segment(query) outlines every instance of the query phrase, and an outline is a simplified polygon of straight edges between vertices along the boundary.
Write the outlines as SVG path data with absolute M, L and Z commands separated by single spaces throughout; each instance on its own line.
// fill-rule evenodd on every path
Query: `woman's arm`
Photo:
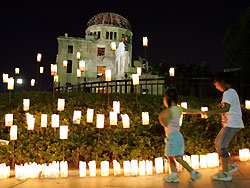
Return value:
M 205 112 L 208 116 L 212 114 L 218 114 L 228 112 L 230 109 L 230 104 L 223 102 L 224 103 L 220 103 L 222 104 L 217 106 L 220 107 L 218 109 L 210 110 Z
M 201 110 L 195 109 L 188 109 L 182 108 L 183 112 L 183 113 L 188 114 L 198 114 L 202 112 Z
M 163 111 L 159 114 L 158 118 L 160 123 L 163 127 L 166 127 L 167 126 L 169 122 L 172 117 L 172 111 L 168 109 L 167 109 Z

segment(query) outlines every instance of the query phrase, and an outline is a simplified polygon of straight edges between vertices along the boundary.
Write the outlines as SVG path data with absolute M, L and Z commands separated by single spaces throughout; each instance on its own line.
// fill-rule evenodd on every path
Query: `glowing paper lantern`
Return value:
M 187 102 L 181 102 L 181 107 L 185 108 L 186 110 L 187 108 Z
M 136 160 L 131 160 L 131 176 L 137 176 L 138 174 L 138 161 Z
M 31 86 L 35 86 L 35 79 L 31 79 Z
M 57 74 L 57 65 L 55 64 L 51 64 L 51 76 L 56 76 Z
M 85 69 L 85 61 L 84 60 L 80 60 L 79 63 L 79 67 L 80 71 L 83 71 L 84 73 Z
M 79 164 L 79 176 L 81 177 L 85 177 L 86 175 L 86 162 L 80 161 Z
M 105 70 L 105 80 L 107 81 L 111 81 L 111 70 Z
M 117 160 L 113 160 L 113 164 L 114 176 L 117 176 L 121 174 L 121 168 L 120 163 L 117 162 Z
M 17 140 L 17 125 L 12 125 L 10 128 L 10 140 Z
M 143 47 L 147 47 L 148 45 L 148 38 L 147 37 L 143 37 Z
M 89 161 L 88 165 L 89 167 L 89 175 L 93 177 L 94 176 L 96 176 L 96 161 Z
M 219 166 L 219 157 L 218 153 L 208 153 L 207 156 L 207 166 L 210 167 L 215 167 Z
M 239 157 L 240 161 L 245 161 L 250 160 L 250 152 L 248 148 L 243 148 L 245 149 L 240 149 L 239 152 Z
M 109 176 L 109 161 L 102 161 L 101 164 L 101 176 Z
M 163 158 L 161 157 L 157 157 L 159 158 L 155 158 L 155 163 L 156 173 L 163 173 Z
M 63 111 L 65 106 L 65 99 L 60 99 L 59 97 L 58 102 L 57 107 L 58 105 L 57 110 L 59 111 Z
M 77 52 L 77 58 L 76 56 L 77 60 L 80 60 L 81 54 L 80 52 Z
M 8 74 L 3 73 L 3 77 L 2 75 L 3 79 L 3 83 L 8 83 L 8 78 L 9 80 L 8 75 Z
M 172 66 L 169 70 L 169 75 L 172 77 L 174 77 L 175 73 L 175 70 Z
M 81 116 L 81 111 L 78 111 L 74 110 L 73 119 L 73 124 L 80 124 Z
M 130 161 L 123 161 L 124 177 L 125 176 L 130 176 L 130 170 L 131 166 L 130 165 Z
M 68 62 L 69 61 L 65 60 L 63 62 L 63 67 L 67 67 Z
M 130 128 L 130 123 L 129 116 L 127 114 L 123 114 L 121 115 L 123 124 L 123 128 Z
M 132 74 L 132 77 L 133 85 L 139 85 L 139 75 L 137 74 Z
M 153 173 L 153 161 L 146 160 L 146 175 L 152 175 Z
M 41 62 L 42 55 L 43 54 L 39 53 L 37 55 L 37 62 Z
M 200 168 L 207 168 L 207 155 L 200 155 Z
M 47 114 L 42 114 L 41 117 L 41 127 L 47 127 Z
M 15 68 L 15 74 L 19 74 L 20 73 L 20 69 L 19 68 Z
M 114 52 L 116 49 L 116 43 L 115 42 L 111 42 L 111 48 Z
M 201 107 L 201 111 L 203 112 L 208 111 L 208 107 Z M 205 115 L 201 114 L 201 117 L 204 118 L 208 118 L 207 115 Z
M 28 111 L 29 109 L 30 104 L 30 100 L 28 99 L 23 99 L 23 109 L 24 111 Z
M 146 169 L 146 164 L 145 160 L 141 160 L 143 161 L 139 161 L 139 175 L 145 175 Z
M 54 82 L 57 83 L 58 83 L 59 79 L 59 77 L 60 76 L 56 75 L 54 77 Z
M 13 114 L 5 114 L 5 126 L 12 126 L 13 124 Z
M 64 125 L 60 126 L 60 139 L 68 139 L 68 126 Z
M 3 163 L 1 164 L 0 165 L 0 179 L 6 179 L 10 177 L 10 166 L 6 166 L 6 165 L 7 164 Z
M 148 125 L 149 123 L 149 113 L 147 112 L 142 112 L 142 124 L 144 125 Z
M 94 109 L 87 109 L 87 123 L 92 123 L 93 121 L 93 119 Z
M 137 67 L 137 73 L 140 77 L 141 76 L 142 70 L 142 68 L 141 67 Z
M 61 177 L 68 177 L 68 165 L 67 161 L 61 161 L 60 164 L 60 171 Z
M 77 78 L 80 78 L 81 76 L 81 70 L 79 69 L 77 69 Z
M 183 158 L 183 160 L 187 162 L 189 165 L 190 167 L 191 165 L 191 157 L 187 155 L 184 155 Z
M 105 118 L 104 114 L 97 114 L 96 128 L 104 128 L 104 116 Z
M 27 125 L 28 125 L 27 130 L 33 131 L 34 130 L 35 120 L 34 116 L 28 113 L 26 113 L 26 117 Z
M 120 112 L 120 101 L 113 101 L 113 111 L 117 113 L 118 115 Z
M 42 65 L 40 68 L 40 74 L 43 74 L 44 72 L 44 67 Z
M 52 114 L 52 127 L 54 128 L 59 127 L 59 115 L 57 114 Z
M 249 110 L 250 108 L 250 100 L 245 100 L 245 108 Z
M 8 80 L 8 82 L 7 89 L 10 90 L 14 90 L 14 78 L 12 77 L 11 76 Z
M 117 113 L 115 112 L 110 112 L 110 125 L 117 125 Z
M 198 169 L 199 167 L 199 156 L 197 155 L 191 155 L 191 167 L 194 169 Z

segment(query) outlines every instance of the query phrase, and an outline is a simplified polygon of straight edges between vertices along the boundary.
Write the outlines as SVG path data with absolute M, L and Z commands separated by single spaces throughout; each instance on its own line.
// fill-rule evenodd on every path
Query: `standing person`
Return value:
M 215 146 L 218 153 L 221 158 L 222 164 L 222 170 L 212 176 L 212 179 L 223 181 L 231 181 L 232 177 L 231 173 L 238 171 L 238 167 L 232 160 L 229 155 L 228 146 L 231 141 L 235 135 L 240 129 L 245 128 L 242 119 L 242 115 L 240 103 L 238 94 L 232 87 L 228 80 L 229 76 L 224 73 L 218 73 L 214 79 L 214 84 L 217 90 L 223 92 L 222 100 L 220 104 L 218 105 L 218 109 L 212 110 L 207 111 L 206 113 L 208 116 L 212 114 L 221 114 L 222 126 L 220 131 L 215 140 Z
M 170 164 L 171 171 L 171 175 L 167 177 L 163 178 L 166 182 L 179 182 L 179 179 L 177 175 L 177 171 L 175 163 L 175 160 L 180 163 L 183 167 L 189 171 L 191 176 L 190 182 L 193 182 L 200 178 L 201 178 L 201 174 L 193 169 L 193 168 L 189 166 L 187 162 L 183 160 L 184 150 L 184 140 L 182 135 L 179 130 L 180 130 L 180 120 L 182 113 L 182 112 L 191 113 L 199 113 L 202 111 L 193 109 L 187 110 L 179 106 L 176 105 L 180 103 L 178 92 L 174 89 L 168 89 L 164 95 L 163 99 L 163 103 L 167 108 L 166 110 L 162 111 L 159 115 L 159 119 L 160 123 L 164 128 L 166 137 L 165 140 L 166 145 L 165 150 L 165 154 L 167 157 Z

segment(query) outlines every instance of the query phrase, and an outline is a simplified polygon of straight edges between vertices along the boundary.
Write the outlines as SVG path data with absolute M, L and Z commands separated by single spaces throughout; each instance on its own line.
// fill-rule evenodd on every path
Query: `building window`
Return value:
M 98 51 L 97 56 L 105 56 L 105 48 L 102 48 L 98 47 Z
M 72 73 L 72 60 L 66 60 L 68 61 L 67 68 L 67 73 Z
M 73 53 L 73 47 L 74 46 L 70 45 L 68 47 L 68 53 Z
M 122 41 L 124 41 L 124 34 L 122 34 Z
M 117 40 L 117 32 L 114 32 L 114 40 Z
M 113 40 L 113 32 L 110 32 L 110 40 Z
M 106 39 L 109 39 L 109 32 L 106 32 Z
M 105 74 L 106 66 L 97 66 L 97 78 L 100 78 L 105 79 Z
M 99 31 L 98 31 L 98 38 L 99 40 L 101 36 L 101 32 Z

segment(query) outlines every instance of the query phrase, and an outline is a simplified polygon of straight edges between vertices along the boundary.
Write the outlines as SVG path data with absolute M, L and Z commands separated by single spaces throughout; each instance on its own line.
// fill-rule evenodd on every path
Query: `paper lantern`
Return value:
M 68 126 L 67 125 L 64 125 L 60 126 L 60 139 L 68 139 Z
M 77 78 L 80 78 L 81 76 L 81 70 L 79 69 L 77 69 Z
M 117 113 L 118 115 L 120 112 L 120 101 L 113 101 L 113 111 Z
M 138 174 L 138 161 L 136 160 L 131 160 L 131 176 L 137 176 Z
M 79 63 L 79 67 L 80 71 L 83 71 L 84 73 L 85 69 L 85 61 L 84 60 L 80 60 Z
M 67 161 L 61 161 L 60 164 L 60 171 L 61 177 L 68 177 L 68 165 Z
M 37 55 L 37 62 L 41 62 L 42 55 L 43 54 L 39 53 Z
M 208 153 L 207 156 L 207 166 L 210 167 L 215 167 L 219 166 L 219 157 L 218 153 Z
M 114 52 L 116 49 L 116 43 L 115 42 L 111 42 L 111 48 Z
M 93 119 L 94 109 L 87 109 L 87 123 L 92 123 L 93 121 Z
M 69 61 L 65 60 L 63 62 L 63 67 L 67 67 L 68 62 Z
M 23 109 L 24 111 L 28 111 L 29 109 L 30 103 L 30 99 L 23 99 Z
M 34 116 L 28 113 L 26 113 L 26 119 L 27 123 L 28 127 L 27 125 L 27 130 L 32 131 L 34 130 L 35 120 Z
M 194 169 L 198 169 L 199 167 L 199 156 L 197 155 L 191 155 L 191 167 Z
M 60 76 L 56 75 L 54 77 L 54 82 L 57 83 L 59 82 L 59 77 Z
M 243 148 L 245 149 L 240 149 L 239 152 L 239 157 L 240 161 L 245 161 L 250 160 L 250 152 L 248 148 Z
M 20 73 L 20 69 L 19 68 L 15 68 L 15 74 L 19 74 Z
M 105 80 L 107 81 L 111 81 L 111 70 L 105 70 Z
M 139 161 L 139 175 L 145 175 L 146 169 L 146 164 L 145 160 L 141 160 L 143 161 Z
M 14 90 L 14 79 L 15 78 L 11 77 L 9 78 L 7 84 L 8 82 L 7 89 L 10 90 Z
M 156 173 L 163 173 L 163 158 L 161 157 L 157 157 L 159 158 L 155 158 L 155 163 Z
M 81 177 L 85 177 L 86 175 L 86 162 L 80 161 L 79 164 L 79 176 Z
M 6 165 L 7 164 L 3 163 L 1 164 L 0 165 L 0 179 L 6 179 L 10 177 L 10 166 L 6 166 Z
M 208 111 L 208 107 L 201 107 L 201 111 L 204 112 Z M 205 115 L 201 114 L 201 117 L 204 118 L 208 118 L 207 115 Z
M 17 82 L 18 84 L 22 84 L 23 82 L 23 80 L 19 78 L 18 77 Z
M 57 107 L 58 112 L 59 111 L 63 111 L 65 106 L 65 99 L 60 99 L 59 97 Z
M 181 107 L 187 109 L 187 102 L 181 102 Z
M 207 155 L 200 155 L 200 168 L 207 168 Z
M 113 160 L 113 164 L 114 176 L 118 176 L 121 175 L 121 168 L 120 163 L 117 162 L 117 160 Z
M 139 75 L 137 74 L 132 74 L 132 77 L 133 85 L 139 85 Z
M 110 112 L 110 125 L 117 125 L 117 113 L 115 112 Z
M 12 126 L 13 124 L 13 114 L 5 114 L 5 126 Z
M 101 164 L 101 176 L 109 176 L 109 161 L 102 161 Z
M 143 37 L 143 47 L 147 47 L 148 45 L 148 38 L 147 37 Z
M 57 65 L 55 64 L 51 64 L 51 76 L 56 76 L 57 74 Z
M 10 140 L 17 140 L 17 125 L 12 125 L 10 128 Z
M 35 79 L 31 79 L 30 85 L 33 87 L 34 85 L 35 87 Z
M 81 116 L 81 111 L 74 110 L 73 119 L 73 124 L 80 124 Z
M 142 70 L 142 68 L 141 67 L 137 67 L 137 73 L 140 77 L 141 76 Z
M 147 112 L 142 112 L 142 124 L 144 125 L 148 125 L 149 123 L 149 113 Z
M 146 175 L 152 175 L 153 173 L 153 161 L 146 160 Z
M 104 116 L 105 118 L 104 114 L 97 114 L 96 128 L 104 128 Z
M 8 78 L 9 80 L 8 75 L 8 74 L 3 73 L 3 77 L 2 75 L 3 79 L 3 83 L 8 83 Z
M 130 170 L 131 166 L 130 165 L 130 161 L 123 161 L 124 177 L 125 176 L 130 176 Z
M 250 108 L 250 100 L 245 100 L 245 108 L 249 110 Z
M 170 77 L 174 77 L 175 73 L 175 70 L 172 66 L 169 70 L 169 73 Z
M 54 128 L 59 127 L 59 115 L 57 114 L 52 114 L 52 121 L 51 119 L 52 123 L 52 127 Z
M 93 177 L 94 176 L 96 176 L 96 161 L 89 161 L 88 165 L 89 167 L 89 175 Z
M 189 165 L 190 167 L 191 165 L 191 157 L 187 155 L 184 155 L 183 158 L 183 160 L 187 162 Z
M 123 128 L 130 128 L 130 123 L 129 116 L 127 114 L 123 114 L 121 115 L 123 124 Z
M 43 74 L 44 72 L 44 67 L 42 65 L 40 68 L 40 74 Z
M 41 127 L 46 128 L 47 126 L 47 114 L 42 114 L 41 117 Z
M 80 60 L 81 54 L 80 52 L 77 52 L 77 56 L 76 59 L 79 60 Z

